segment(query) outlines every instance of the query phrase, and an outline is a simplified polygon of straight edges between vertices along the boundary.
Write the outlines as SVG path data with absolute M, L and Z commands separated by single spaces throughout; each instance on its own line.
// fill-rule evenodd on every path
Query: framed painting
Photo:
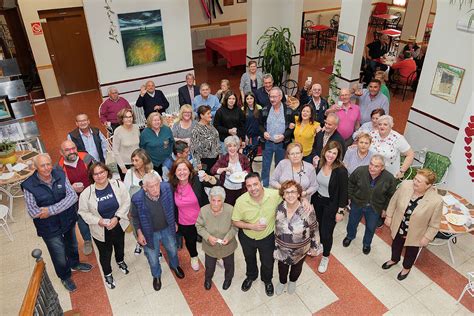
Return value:
M 447 64 L 442 62 L 438 62 L 435 73 L 431 90 L 431 94 L 435 96 L 446 100 L 451 103 L 456 103 L 456 101 L 460 86 L 464 75 L 465 69 L 452 65 Z
M 346 34 L 348 33 L 338 32 L 336 45 L 337 49 L 344 51 L 348 53 L 352 54 L 353 52 L 355 37 L 354 35 Z
M 14 113 L 12 109 L 11 104 L 9 100 L 7 95 L 2 95 L 4 96 L 0 96 L 0 121 L 4 121 L 11 120 L 15 118 Z

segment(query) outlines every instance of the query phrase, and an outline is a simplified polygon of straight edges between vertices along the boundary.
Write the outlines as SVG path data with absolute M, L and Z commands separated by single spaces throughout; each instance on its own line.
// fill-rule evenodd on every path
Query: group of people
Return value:
M 342 244 L 347 248 L 356 237 L 357 227 L 363 215 L 366 224 L 362 252 L 369 255 L 373 236 L 380 220 L 390 227 L 393 239 L 391 259 L 381 267 L 387 269 L 398 263 L 402 249 L 407 248 L 399 280 L 406 278 L 416 258 L 417 251 L 435 237 L 440 221 L 442 203 L 434 188 L 435 176 L 431 170 L 421 169 L 413 180 L 405 180 L 397 190 L 397 184 L 413 161 L 414 153 L 402 135 L 394 131 L 387 98 L 380 91 L 380 81 L 373 79 L 367 89 L 341 89 L 340 100 L 331 107 L 321 95 L 322 85 L 306 81 L 301 93 L 300 106 L 295 110 L 286 105 L 281 88 L 273 86 L 271 74 L 262 75 L 250 61 L 249 71 L 242 76 L 239 95 L 233 92 L 228 81 L 223 80 L 218 95 L 211 95 L 209 84 L 201 84 L 197 91 L 192 73 L 186 76 L 187 85 L 179 89 L 181 106 L 177 120 L 171 128 L 162 121 L 161 114 L 169 105 L 164 94 L 150 81 L 142 87 L 136 105 L 144 108 L 148 126 L 142 131 L 134 124 L 135 114 L 114 88 L 109 89 L 109 98 L 100 107 L 101 122 L 114 129 L 112 147 L 121 179 L 115 179 L 105 161 L 109 142 L 98 129 L 91 126 L 87 114 L 76 115 L 76 127 L 61 145 L 59 168 L 55 168 L 48 154 L 39 154 L 34 158 L 36 172 L 22 184 L 28 211 L 47 246 L 57 275 L 69 291 L 77 290 L 71 276 L 71 270 L 90 271 L 91 265 L 79 262 L 75 225 L 77 221 L 84 243 L 84 254 L 90 255 L 95 242 L 106 285 L 112 289 L 117 285 L 112 274 L 112 253 L 121 273 L 130 273 L 124 258 L 125 231 L 133 232 L 137 242 L 134 253 L 139 256 L 143 249 L 150 266 L 154 290 L 161 290 L 160 244 L 167 251 L 171 270 L 179 278 L 186 277 L 177 256 L 183 240 L 190 257 L 190 266 L 195 272 L 200 269 L 197 243 L 201 241 L 205 259 L 205 289 L 210 290 L 217 263 L 221 260 L 225 270 L 223 289 L 227 290 L 231 285 L 235 269 L 234 254 L 239 242 L 245 259 L 246 277 L 241 286 L 242 291 L 248 291 L 260 274 L 267 295 L 294 293 L 306 256 L 322 255 L 318 269 L 323 274 L 328 268 L 335 226 L 348 213 L 347 235 Z M 262 173 L 253 172 L 250 160 L 243 152 L 244 147 L 262 145 Z M 279 278 L 275 289 L 272 282 L 275 259 L 278 263 Z M 235 173 L 246 174 L 240 181 L 234 178 Z M 273 158 L 276 169 L 270 174 Z M 262 266 L 257 267 L 257 252 Z

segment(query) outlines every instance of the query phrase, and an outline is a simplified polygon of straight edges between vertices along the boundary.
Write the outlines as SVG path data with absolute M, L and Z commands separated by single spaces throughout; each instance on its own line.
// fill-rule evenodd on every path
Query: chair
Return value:
M 400 75 L 398 71 L 394 72 L 392 79 L 392 81 L 394 84 L 396 89 L 401 88 L 403 94 L 402 101 L 404 101 L 407 92 L 410 88 L 413 92 L 415 91 L 411 88 L 415 80 L 417 74 L 415 69 L 407 78 L 406 78 Z
M 413 179 L 416 174 L 416 170 L 422 168 L 426 168 L 432 170 L 436 174 L 437 182 L 433 185 L 439 185 L 445 183 L 445 179 L 448 173 L 448 169 L 451 164 L 450 158 L 440 154 L 431 151 L 427 151 L 425 157 L 419 157 L 423 165 L 415 165 L 411 166 L 407 172 L 408 173 L 405 179 Z
M 382 27 L 384 22 L 383 20 L 373 17 L 373 15 L 386 14 L 388 11 L 388 7 L 387 3 L 379 2 L 378 4 L 377 2 L 373 10 L 369 21 L 369 25 L 374 27 L 377 29 L 378 27 Z
M 7 198 L 6 205 L 9 211 L 8 215 L 13 222 L 15 221 L 12 214 L 13 210 L 13 201 L 14 197 L 12 195 L 9 191 L 2 187 L 0 187 L 0 201 L 3 202 L 3 198 L 4 196 Z M 0 203 L 1 206 L 4 203 Z
M 281 87 L 285 95 L 291 96 L 295 96 L 299 89 L 298 88 L 298 84 L 295 80 L 291 79 L 286 79 L 281 85 Z
M 305 40 L 305 50 L 307 50 L 313 48 L 315 44 L 315 40 L 316 38 L 317 32 L 311 29 L 311 26 L 314 26 L 314 22 L 311 20 L 307 20 L 304 22 L 303 31 L 303 37 Z
M 16 150 L 19 151 L 33 151 L 41 153 L 43 153 L 43 147 L 38 137 L 37 137 L 30 139 L 16 142 Z
M 468 280 L 468 282 L 464 288 L 459 298 L 456 303 L 457 304 L 459 303 L 466 292 L 468 292 L 474 299 L 474 272 L 468 272 L 467 274 Z
M 402 16 L 401 12 L 397 12 L 393 14 L 398 17 L 392 20 L 386 24 L 386 28 L 398 29 L 398 26 L 401 20 Z
M 10 241 L 13 241 L 13 236 L 7 222 L 9 216 L 12 221 L 13 221 L 12 211 L 13 209 L 13 198 L 9 192 L 4 189 L 4 188 L 0 187 L 0 192 L 5 195 L 8 199 L 9 200 L 8 205 L 0 204 L 0 226 L 2 227 Z

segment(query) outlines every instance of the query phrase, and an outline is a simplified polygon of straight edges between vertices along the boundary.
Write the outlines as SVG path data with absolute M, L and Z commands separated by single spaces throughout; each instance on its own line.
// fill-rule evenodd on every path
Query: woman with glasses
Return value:
M 79 200 L 79 214 L 89 226 L 93 238 L 99 252 L 99 259 L 105 279 L 106 286 L 111 289 L 115 289 L 115 282 L 112 273 L 111 260 L 112 252 L 115 252 L 115 259 L 120 270 L 125 274 L 129 273 L 128 267 L 124 260 L 124 231 L 129 226 L 128 214 L 130 206 L 130 196 L 126 187 L 120 180 L 111 180 L 112 176 L 111 172 L 105 164 L 101 162 L 94 162 L 89 168 L 89 178 L 91 185 L 86 188 L 81 194 Z
M 172 128 L 172 133 L 175 140 L 176 141 L 180 140 L 185 141 L 189 146 L 192 135 L 192 132 L 197 122 L 194 119 L 194 113 L 191 105 L 185 104 L 179 109 L 178 119 L 175 123 Z
M 135 124 L 135 116 L 132 110 L 128 108 L 126 108 L 119 111 L 117 116 L 120 124 L 116 129 L 114 133 L 112 149 L 117 163 L 119 167 L 118 171 L 123 182 L 127 169 L 128 169 L 132 166 L 131 157 L 132 152 L 139 147 L 140 133 L 138 125 Z
M 315 170 L 311 163 L 303 161 L 303 146 L 299 143 L 290 143 L 287 147 L 286 151 L 287 155 L 287 159 L 280 161 L 273 172 L 270 178 L 270 186 L 276 189 L 280 189 L 282 183 L 289 180 L 293 180 L 300 185 L 301 185 L 302 189 L 301 197 L 310 200 L 313 193 L 317 191 L 318 187 Z

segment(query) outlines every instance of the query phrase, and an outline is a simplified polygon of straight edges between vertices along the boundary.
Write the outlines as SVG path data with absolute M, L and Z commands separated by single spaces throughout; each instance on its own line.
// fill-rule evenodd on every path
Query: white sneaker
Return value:
M 327 257 L 323 256 L 319 265 L 318 270 L 319 273 L 323 273 L 327 271 L 329 261 L 329 257 Z
M 287 287 L 288 294 L 294 294 L 296 290 L 296 282 L 291 282 L 291 280 L 288 284 L 288 289 Z
M 191 266 L 194 271 L 199 271 L 199 262 L 198 257 L 192 257 L 191 260 Z
M 283 284 L 279 282 L 278 283 L 276 286 L 275 291 L 276 295 L 281 295 L 283 292 L 285 288 L 285 284 Z

